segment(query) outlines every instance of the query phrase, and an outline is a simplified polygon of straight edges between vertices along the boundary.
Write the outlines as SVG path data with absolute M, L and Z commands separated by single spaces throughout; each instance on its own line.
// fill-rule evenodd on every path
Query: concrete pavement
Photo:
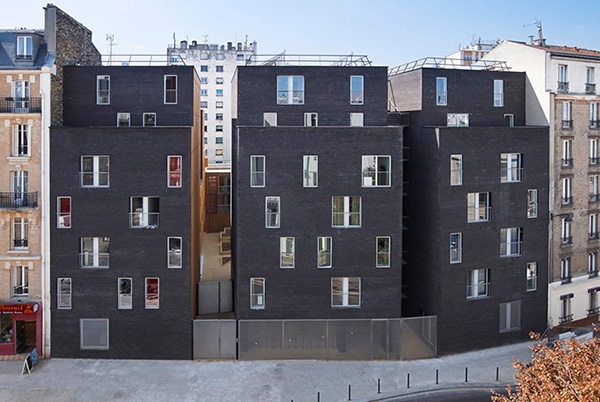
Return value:
M 506 385 L 514 380 L 513 358 L 525 361 L 531 360 L 530 342 L 432 359 L 396 362 L 296 361 L 187 361 L 47 359 L 35 366 L 31 374 L 20 375 L 23 361 L 0 361 L 0 401 L 183 401 L 292 401 L 296 402 L 321 401 L 366 401 L 383 400 L 394 395 L 407 395 L 440 388 L 473 387 L 491 388 Z M 438 372 L 438 383 L 436 386 L 436 368 Z M 499 381 L 495 380 L 498 367 Z M 380 393 L 378 393 L 378 378 L 380 382 Z M 468 377 L 465 383 L 465 367 Z

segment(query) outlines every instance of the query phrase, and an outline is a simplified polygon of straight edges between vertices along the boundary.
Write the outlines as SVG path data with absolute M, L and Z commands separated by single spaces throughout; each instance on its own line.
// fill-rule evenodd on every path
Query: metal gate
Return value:
M 193 359 L 235 359 L 237 346 L 236 343 L 236 320 L 194 320 L 193 329 L 193 337 L 194 341 L 193 348 Z

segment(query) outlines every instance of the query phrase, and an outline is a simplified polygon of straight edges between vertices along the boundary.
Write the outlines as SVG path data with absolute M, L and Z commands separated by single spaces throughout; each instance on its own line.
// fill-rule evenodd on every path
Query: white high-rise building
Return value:
M 221 45 L 205 43 L 199 44 L 195 41 L 188 45 L 188 41 L 181 41 L 179 47 L 168 47 L 168 57 L 172 65 L 183 62 L 187 65 L 192 65 L 196 68 L 201 80 L 201 107 L 203 112 L 205 125 L 204 130 L 204 148 L 209 165 L 224 164 L 231 164 L 231 108 L 232 90 L 231 81 L 237 66 L 251 64 L 257 50 L 257 42 L 238 42 L 235 46 L 231 41 L 225 45 Z

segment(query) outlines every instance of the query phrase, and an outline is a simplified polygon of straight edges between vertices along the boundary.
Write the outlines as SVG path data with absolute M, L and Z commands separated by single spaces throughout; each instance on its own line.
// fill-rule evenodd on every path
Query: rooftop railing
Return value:
M 509 71 L 509 67 L 505 61 L 487 60 L 480 60 L 474 63 L 470 63 L 466 64 L 462 59 L 457 59 L 441 57 L 440 58 L 432 57 L 428 57 L 407 63 L 394 67 L 388 68 L 388 76 L 391 76 L 407 72 L 424 68 L 449 69 L 479 70 L 502 71 Z

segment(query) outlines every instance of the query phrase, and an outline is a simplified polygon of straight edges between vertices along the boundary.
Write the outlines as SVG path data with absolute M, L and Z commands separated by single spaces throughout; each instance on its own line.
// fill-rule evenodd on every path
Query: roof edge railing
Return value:
M 449 69 L 480 70 L 505 71 L 509 71 L 509 67 L 505 61 L 489 60 L 482 60 L 472 63 L 466 63 L 461 59 L 457 59 L 441 57 L 426 57 L 394 67 L 388 68 L 388 76 L 392 76 L 424 68 Z

